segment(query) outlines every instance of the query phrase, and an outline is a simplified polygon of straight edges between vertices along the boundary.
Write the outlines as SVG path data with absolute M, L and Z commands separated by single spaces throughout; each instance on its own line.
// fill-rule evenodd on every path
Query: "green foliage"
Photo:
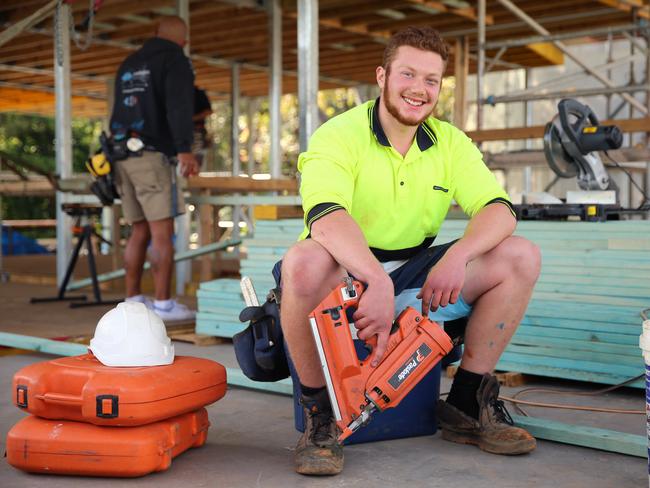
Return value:
M 10 157 L 15 157 L 17 165 L 22 160 L 27 162 L 39 168 L 45 172 L 55 173 L 55 120 L 51 117 L 47 117 L 9 113 L 0 113 L 0 149 Z M 2 216 L 7 219 L 21 219 L 54 218 L 55 214 L 53 199 L 45 197 L 4 197 L 2 201 Z M 91 121 L 84 119 L 73 119 L 72 124 L 73 152 L 73 172 L 85 172 L 85 161 L 96 147 L 101 125 L 99 121 Z

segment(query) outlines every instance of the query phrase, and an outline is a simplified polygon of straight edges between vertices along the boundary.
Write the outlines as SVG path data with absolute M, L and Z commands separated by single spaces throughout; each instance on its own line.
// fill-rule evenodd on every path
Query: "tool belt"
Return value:
M 239 318 L 241 322 L 250 322 L 247 328 L 233 336 L 233 344 L 237 360 L 244 374 L 253 381 L 268 382 L 274 382 L 286 378 L 290 375 L 280 321 L 280 288 L 274 288 L 269 293 L 266 301 L 262 305 L 247 307 L 241 311 Z
M 145 144 L 137 133 L 131 132 L 127 134 L 118 134 L 106 139 L 102 144 L 102 145 L 112 161 L 117 162 L 132 157 L 141 157 L 144 151 L 158 151 L 154 146 Z

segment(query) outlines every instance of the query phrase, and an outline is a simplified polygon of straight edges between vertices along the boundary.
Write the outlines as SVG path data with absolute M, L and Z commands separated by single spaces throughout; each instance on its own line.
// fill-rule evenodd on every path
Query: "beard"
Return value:
M 387 110 L 397 121 L 406 126 L 418 126 L 428 118 L 432 114 L 435 107 L 431 109 L 432 110 L 419 118 L 411 117 L 407 117 L 401 114 L 396 104 L 391 99 L 388 89 L 389 82 L 388 75 L 387 77 L 381 95 Z

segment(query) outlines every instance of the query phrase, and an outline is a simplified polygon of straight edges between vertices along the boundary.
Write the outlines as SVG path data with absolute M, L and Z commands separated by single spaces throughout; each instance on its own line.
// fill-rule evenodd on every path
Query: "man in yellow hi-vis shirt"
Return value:
M 433 320 L 443 322 L 468 316 L 463 357 L 447 400 L 438 402 L 438 415 L 444 439 L 475 445 L 486 451 L 501 454 L 521 454 L 534 450 L 536 441 L 527 431 L 514 427 L 498 395 L 499 385 L 491 373 L 522 318 L 540 270 L 540 252 L 536 246 L 523 238 L 511 236 L 517 223 L 507 195 L 484 164 L 481 153 L 462 131 L 431 116 L 438 98 L 448 56 L 448 46 L 432 28 L 409 28 L 394 35 L 385 50 L 383 64 L 376 71 L 381 97 L 329 120 L 313 134 L 307 151 L 299 156 L 298 168 L 302 174 L 301 192 L 306 226 L 300 241 L 290 248 L 282 260 L 282 328 L 299 377 L 307 427 L 295 451 L 296 470 L 303 474 L 335 474 L 343 470 L 343 448 L 336 442 L 337 432 L 318 355 L 306 316 L 348 274 L 368 285 L 353 318 L 361 340 L 377 335 L 377 362 L 383 357 L 394 315 L 414 302 Z M 455 242 L 439 246 L 432 245 L 453 199 L 471 219 L 463 236 Z

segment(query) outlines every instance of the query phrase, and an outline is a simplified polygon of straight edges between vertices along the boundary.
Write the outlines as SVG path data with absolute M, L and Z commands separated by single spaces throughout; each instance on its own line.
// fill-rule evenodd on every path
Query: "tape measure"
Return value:
M 89 172 L 95 177 L 105 176 L 110 173 L 111 169 L 110 163 L 102 151 L 88 159 L 86 166 Z

